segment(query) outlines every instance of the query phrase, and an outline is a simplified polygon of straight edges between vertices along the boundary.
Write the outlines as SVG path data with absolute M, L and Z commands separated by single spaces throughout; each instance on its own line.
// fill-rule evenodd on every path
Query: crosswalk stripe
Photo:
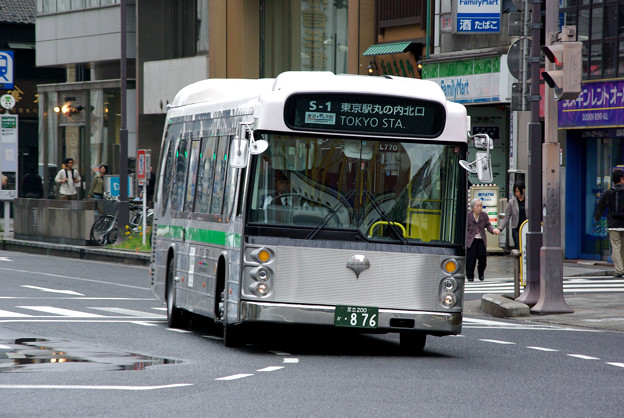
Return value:
M 3 310 L 0 310 L 0 317 L 3 318 L 8 318 L 27 317 L 31 317 L 31 315 L 24 314 L 20 313 Z
M 167 316 L 152 313 L 133 310 L 123 308 L 111 307 L 90 307 L 87 309 L 91 309 L 98 310 L 113 313 L 121 314 L 121 315 L 138 317 L 143 318 L 163 318 Z
M 65 317 L 84 318 L 100 318 L 104 316 L 101 315 L 90 313 L 55 307 L 49 306 L 17 306 L 18 308 L 23 309 L 27 309 L 58 315 Z
M 616 279 L 597 279 L 572 277 L 574 278 L 564 278 L 563 289 L 564 293 L 620 292 L 624 292 L 624 280 Z M 483 282 L 466 282 L 465 294 L 498 293 L 509 293 L 514 291 L 514 283 L 508 280 L 502 281 L 501 280 L 495 281 L 490 280 Z

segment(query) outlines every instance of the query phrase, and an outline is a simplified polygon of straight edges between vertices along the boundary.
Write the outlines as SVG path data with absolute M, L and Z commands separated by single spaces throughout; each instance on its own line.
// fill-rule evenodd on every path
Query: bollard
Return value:
M 514 256 L 514 300 L 520 296 L 520 264 L 521 260 L 522 252 L 516 249 L 511 251 L 512 258 Z

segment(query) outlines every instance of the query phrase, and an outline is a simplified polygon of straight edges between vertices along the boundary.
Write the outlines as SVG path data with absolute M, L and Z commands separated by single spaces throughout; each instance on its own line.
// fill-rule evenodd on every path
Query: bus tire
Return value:
M 404 354 L 413 355 L 419 355 L 423 352 L 426 342 L 427 334 L 423 332 L 413 331 L 405 331 L 400 333 L 400 346 L 401 350 Z
M 167 323 L 170 328 L 184 328 L 186 324 L 185 317 L 183 310 L 177 308 L 175 304 L 176 290 L 174 276 L 175 278 L 175 264 L 173 256 L 169 261 L 168 266 L 167 273 L 166 296 L 167 318 Z

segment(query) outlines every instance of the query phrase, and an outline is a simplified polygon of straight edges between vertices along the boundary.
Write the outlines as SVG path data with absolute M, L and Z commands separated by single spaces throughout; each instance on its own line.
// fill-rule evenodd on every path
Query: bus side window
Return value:
M 175 168 L 175 178 L 173 188 L 171 210 L 182 210 L 182 206 L 184 199 L 184 193 L 186 180 L 188 157 L 188 152 L 187 147 L 188 139 L 184 137 L 180 139 L 176 152 L 175 161 L 176 161 Z
M 217 141 L 216 137 L 203 138 L 202 144 L 196 192 L 196 212 L 209 213 L 211 204 L 215 159 L 216 158 L 215 151 Z
M 237 175 L 239 171 L 242 172 L 242 171 L 229 166 L 227 159 L 227 153 L 226 151 L 225 163 L 226 167 L 227 175 L 225 183 L 224 195 L 223 212 L 224 222 L 229 222 L 232 212 L 233 205 L 235 198 L 236 189 L 238 176 Z M 229 145 L 233 139 L 233 137 L 228 137 L 225 142 L 228 144 L 227 148 L 229 149 Z
M 172 183 L 174 158 L 174 150 L 176 146 L 176 141 L 180 131 L 180 124 L 169 125 L 166 137 L 167 138 L 168 148 L 167 155 L 165 161 L 162 190 L 162 193 L 158 200 L 161 201 L 163 215 L 165 213 L 170 196 Z
M 228 141 L 228 137 L 219 137 L 218 148 L 216 155 L 216 161 L 214 175 L 213 195 L 210 212 L 211 214 L 220 215 L 222 214 L 223 199 L 226 176 L 228 165 L 226 160 L 227 156 Z
M 184 210 L 189 212 L 193 211 L 195 199 L 195 195 L 197 175 L 197 169 L 199 156 L 199 152 L 201 141 L 195 140 L 192 141 L 189 166 L 188 177 Z

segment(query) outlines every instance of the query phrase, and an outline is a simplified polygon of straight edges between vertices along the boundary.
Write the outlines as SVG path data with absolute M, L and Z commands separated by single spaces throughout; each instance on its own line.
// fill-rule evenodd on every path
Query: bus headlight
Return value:
M 271 279 L 272 275 L 271 271 L 270 269 L 266 267 L 261 266 L 253 269 L 249 272 L 250 276 L 255 280 L 261 282 L 265 282 Z
M 457 272 L 459 267 L 458 262 L 454 259 L 447 259 L 442 262 L 441 269 L 447 274 L 451 274 L 451 275 Z
M 271 290 L 269 283 L 263 282 L 255 282 L 250 285 L 249 288 L 252 292 L 258 296 L 263 297 L 269 294 Z
M 446 308 L 451 308 L 455 305 L 456 301 L 456 296 L 452 293 L 444 293 L 441 298 L 441 304 Z
M 450 277 L 446 277 L 442 282 L 442 289 L 446 292 L 454 292 L 457 288 L 457 282 L 454 278 Z

